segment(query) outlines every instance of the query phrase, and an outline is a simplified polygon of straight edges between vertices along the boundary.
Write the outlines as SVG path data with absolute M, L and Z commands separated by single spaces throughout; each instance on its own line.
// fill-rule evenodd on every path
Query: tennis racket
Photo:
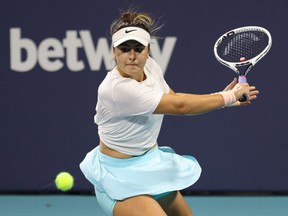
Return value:
M 269 31 L 264 28 L 257 26 L 247 26 L 234 29 L 222 35 L 216 42 L 214 46 L 214 53 L 217 60 L 222 64 L 228 67 L 238 74 L 238 82 L 243 83 L 247 82 L 247 74 L 255 64 L 267 54 L 270 49 L 272 45 L 272 39 Z M 247 95 L 243 95 L 238 101 L 242 102 L 247 100 Z

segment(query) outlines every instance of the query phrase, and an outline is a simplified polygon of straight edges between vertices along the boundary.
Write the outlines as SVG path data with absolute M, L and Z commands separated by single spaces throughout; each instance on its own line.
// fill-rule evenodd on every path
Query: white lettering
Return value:
M 30 39 L 25 38 L 21 38 L 21 30 L 18 28 L 13 28 L 11 29 L 10 30 L 10 59 L 11 69 L 15 71 L 22 72 L 24 72 L 32 70 L 36 64 L 37 60 L 37 51 L 36 44 Z M 26 59 L 23 59 L 24 54 L 26 54 Z M 26 51 L 23 54 L 22 51 Z
M 164 74 L 165 74 L 166 70 L 173 52 L 177 39 L 176 37 L 166 37 L 163 44 L 162 51 L 162 53 L 158 42 L 156 39 L 152 39 L 151 48 L 151 56 L 155 59 L 156 59 L 160 66 Z
M 83 46 L 81 40 L 77 38 L 77 32 L 75 31 L 67 31 L 66 34 L 66 38 L 63 39 L 63 45 L 66 49 L 66 61 L 68 69 L 72 71 L 80 71 L 84 69 L 85 67 L 83 60 L 78 60 L 78 48 L 82 48 Z
M 62 39 L 62 41 L 56 38 L 46 38 L 41 41 L 38 47 L 32 39 L 21 37 L 21 28 L 10 28 L 10 62 L 11 70 L 18 72 L 27 72 L 32 70 L 38 62 L 40 67 L 44 70 L 50 72 L 58 71 L 63 68 L 65 64 L 69 70 L 75 72 L 85 70 L 85 62 L 83 59 L 79 59 L 79 53 L 84 53 L 87 59 L 88 65 L 91 71 L 100 71 L 103 62 L 106 70 L 111 70 L 115 65 L 112 56 L 112 49 L 108 42 L 107 38 L 98 38 L 97 45 L 95 46 L 90 30 L 83 30 L 79 31 L 79 38 L 78 35 L 78 31 L 74 30 L 66 31 L 66 37 Z M 176 37 L 165 37 L 163 44 L 162 49 L 156 39 L 153 39 L 151 45 L 151 56 L 158 62 L 164 74 L 167 68 L 175 46 L 177 39 Z
M 96 48 L 95 48 L 90 31 L 80 31 L 80 35 L 82 40 L 89 65 L 91 70 L 96 71 L 100 70 L 101 66 L 102 58 L 106 67 L 106 71 L 112 69 L 112 57 L 111 59 L 112 54 L 112 50 L 108 44 L 107 39 L 105 38 L 99 38 L 98 43 Z
M 38 57 L 39 65 L 45 70 L 49 72 L 52 72 L 60 70 L 63 66 L 63 64 L 61 60 L 56 58 L 63 58 L 64 56 L 64 51 L 62 45 L 59 40 L 58 40 L 54 38 L 47 38 L 40 43 L 38 50 Z M 53 60 L 51 60 L 55 58 L 57 59 Z

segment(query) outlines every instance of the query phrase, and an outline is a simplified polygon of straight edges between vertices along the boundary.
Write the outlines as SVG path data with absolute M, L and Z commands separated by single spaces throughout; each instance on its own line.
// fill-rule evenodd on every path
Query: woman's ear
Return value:
M 115 58 L 115 48 L 113 46 L 112 50 L 114 60 Z
M 148 59 L 150 55 L 150 44 L 148 44 Z
M 116 55 L 114 46 L 112 49 L 113 59 L 117 65 Z

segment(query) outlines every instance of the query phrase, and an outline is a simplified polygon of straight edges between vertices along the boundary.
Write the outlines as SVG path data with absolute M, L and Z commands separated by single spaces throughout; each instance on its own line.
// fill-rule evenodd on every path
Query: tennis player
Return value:
M 149 14 L 133 10 L 123 11 L 119 18 L 112 23 L 111 28 L 113 51 L 116 67 L 109 72 L 99 87 L 96 109 L 95 122 L 98 126 L 98 132 L 100 139 L 100 144 L 86 155 L 85 159 L 81 162 L 80 167 L 86 178 L 94 185 L 97 199 L 100 205 L 108 215 L 121 216 L 192 216 L 192 211 L 179 191 L 193 185 L 201 175 L 201 167 L 193 156 L 181 156 L 175 153 L 171 148 L 158 145 L 157 140 L 164 115 L 194 115 L 209 112 L 222 107 L 243 105 L 248 104 L 257 96 L 258 92 L 254 86 L 250 86 L 246 83 L 238 84 L 236 78 L 222 91 L 218 93 L 199 95 L 193 94 L 175 93 L 166 82 L 159 66 L 149 55 L 151 38 L 160 28 L 155 21 Z M 240 103 L 236 101 L 245 93 L 248 97 L 248 101 Z

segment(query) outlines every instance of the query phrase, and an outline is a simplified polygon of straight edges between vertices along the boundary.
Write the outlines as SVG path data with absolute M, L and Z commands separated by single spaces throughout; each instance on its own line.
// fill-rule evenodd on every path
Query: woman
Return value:
M 157 216 L 171 215 L 176 216 L 191 216 L 192 213 L 188 205 L 179 191 L 190 186 L 196 182 L 200 176 L 201 168 L 195 158 L 191 156 L 181 156 L 177 154 L 170 147 L 158 147 L 157 140 L 164 114 L 177 115 L 193 115 L 205 113 L 226 106 L 235 106 L 249 104 L 259 92 L 254 87 L 247 84 L 237 84 L 236 78 L 229 84 L 224 91 L 218 93 L 199 95 L 193 94 L 175 93 L 168 85 L 164 79 L 160 66 L 149 56 L 149 49 L 151 37 L 159 28 L 149 14 L 130 10 L 122 13 L 118 19 L 112 23 L 111 28 L 113 51 L 116 67 L 108 73 L 98 89 L 98 99 L 96 109 L 95 121 L 98 126 L 98 132 L 100 139 L 100 145 L 87 154 L 80 167 L 87 179 L 94 185 L 97 198 L 100 205 L 108 215 L 121 216 Z M 237 101 L 245 93 L 248 97 L 248 101 L 241 103 Z

